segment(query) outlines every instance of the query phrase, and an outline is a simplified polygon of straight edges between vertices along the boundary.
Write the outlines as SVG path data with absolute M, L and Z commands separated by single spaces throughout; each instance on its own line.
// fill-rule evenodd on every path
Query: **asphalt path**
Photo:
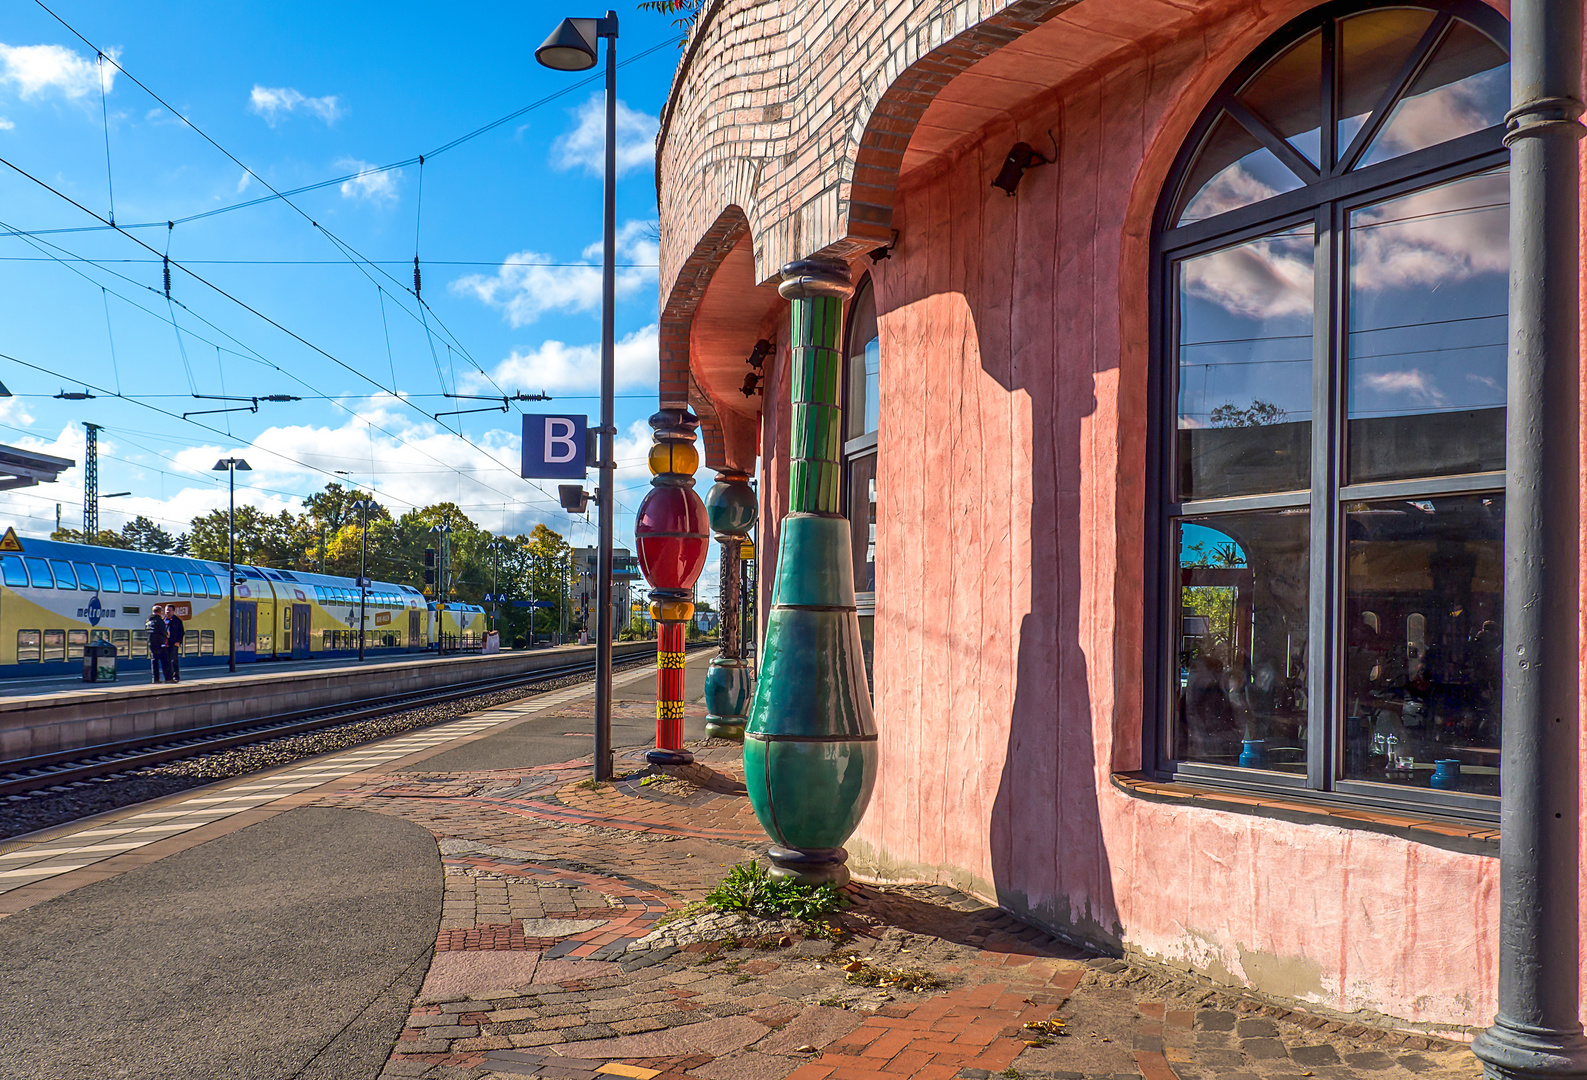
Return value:
M 588 719 L 572 720 L 567 717 L 533 717 L 504 730 L 427 759 L 409 767 L 409 771 L 431 773 L 524 768 L 572 760 L 593 750 L 593 708 Z M 654 745 L 656 728 L 653 709 L 639 718 L 614 715 L 612 725 L 612 746 L 620 748 Z M 716 654 L 714 647 L 691 651 L 685 665 L 685 701 L 696 701 L 704 695 L 703 683 L 709 662 Z M 615 687 L 613 698 L 616 703 L 655 702 L 654 676 Z M 703 718 L 686 718 L 684 739 L 693 740 L 705 738 Z
M 245 1077 L 251 1080 L 345 1080 L 379 1075 L 427 971 L 439 922 L 443 876 L 435 839 L 416 824 L 361 811 L 305 806 L 0 919 L 0 1078 L 106 1077 L 157 1080 L 173 1077 Z M 414 766 L 427 772 L 522 767 L 566 761 L 590 752 L 591 738 L 567 733 L 592 721 L 537 717 Z M 654 740 L 653 718 L 614 718 L 614 746 L 641 746 Z M 685 670 L 686 700 L 698 700 L 713 648 L 691 654 Z M 641 679 L 615 689 L 617 702 L 653 701 L 654 679 Z M 694 720 L 686 738 L 703 737 L 703 721 Z
M 173 1077 L 245 1077 L 255 1080 L 375 1077 L 383 1066 L 429 965 L 439 921 L 442 875 L 435 839 L 416 824 L 362 811 L 302 807 L 116 877 L 94 883 L 0 921 L 0 1078 L 94 1077 L 163 1080 Z

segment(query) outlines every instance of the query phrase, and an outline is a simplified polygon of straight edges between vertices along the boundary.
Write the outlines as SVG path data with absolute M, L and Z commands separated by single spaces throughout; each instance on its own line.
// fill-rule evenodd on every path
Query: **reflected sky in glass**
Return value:
M 1502 407 L 1505 403 L 1508 267 L 1508 175 L 1498 170 L 1355 211 L 1350 220 L 1349 366 L 1349 415 L 1351 419 Z

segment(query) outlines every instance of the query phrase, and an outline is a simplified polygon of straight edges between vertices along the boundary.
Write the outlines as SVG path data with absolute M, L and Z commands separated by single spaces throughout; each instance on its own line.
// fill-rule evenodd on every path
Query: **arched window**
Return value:
M 1157 346 L 1152 387 L 1156 410 L 1151 602 L 1157 647 L 1148 654 L 1160 771 L 1215 782 L 1322 790 L 1345 796 L 1435 801 L 1485 811 L 1497 796 L 1508 272 L 1508 181 L 1501 135 L 1509 102 L 1508 25 L 1484 4 L 1436 1 L 1393 6 L 1329 4 L 1292 23 L 1235 73 L 1206 108 L 1163 191 L 1155 224 Z
M 849 310 L 844 406 L 845 506 L 851 525 L 855 589 L 868 679 L 872 674 L 876 577 L 876 474 L 879 415 L 879 341 L 875 297 L 871 281 L 867 276 L 856 290 Z

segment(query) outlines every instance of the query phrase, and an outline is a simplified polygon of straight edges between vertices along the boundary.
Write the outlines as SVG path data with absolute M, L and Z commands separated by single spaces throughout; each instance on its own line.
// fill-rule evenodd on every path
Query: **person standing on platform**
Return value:
M 168 658 L 166 674 L 168 681 L 181 682 L 180 666 L 185 629 L 184 623 L 177 612 L 176 605 L 166 604 L 165 609 L 165 622 L 167 629 L 167 654 Z
M 155 604 L 146 622 L 147 642 L 151 665 L 152 683 L 162 682 L 162 674 L 169 678 L 168 633 L 161 606 Z

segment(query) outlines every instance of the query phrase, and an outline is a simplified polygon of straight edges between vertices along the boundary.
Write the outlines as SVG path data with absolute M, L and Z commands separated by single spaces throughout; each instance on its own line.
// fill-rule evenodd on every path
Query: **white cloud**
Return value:
M 1366 388 L 1381 393 L 1393 393 L 1409 395 L 1418 404 L 1438 406 L 1446 403 L 1445 395 L 1436 387 L 1434 378 L 1418 368 L 1366 374 L 1362 381 Z
M 249 170 L 245 169 L 239 179 L 236 186 L 236 193 L 241 194 L 250 185 L 253 175 Z
M 1186 292 L 1215 303 L 1229 313 L 1249 318 L 1269 320 L 1310 314 L 1314 305 L 1311 236 L 1271 238 L 1232 247 L 1184 262 L 1182 273 Z
M 271 127 L 275 127 L 282 114 L 289 114 L 301 109 L 317 117 L 330 127 L 344 112 L 336 95 L 309 97 L 290 87 L 269 88 L 255 83 L 250 96 L 250 107 L 252 111 L 264 118 Z
M 511 326 L 520 327 L 533 323 L 546 311 L 598 311 L 601 301 L 601 241 L 587 246 L 581 254 L 591 265 L 575 267 L 536 265 L 555 261 L 549 256 L 525 249 L 508 257 L 494 275 L 470 274 L 451 283 L 450 290 L 459 295 L 472 294 L 488 305 L 502 310 Z M 656 281 L 659 252 L 654 221 L 629 221 L 620 227 L 616 238 L 616 262 L 641 265 L 618 268 L 615 279 L 617 297 L 625 297 Z
M 0 130 L 11 130 L 15 128 L 15 123 L 7 118 L 0 117 Z
M 530 352 L 515 351 L 495 367 L 490 374 L 495 383 L 510 390 L 561 392 L 598 390 L 600 382 L 600 344 L 568 345 L 560 341 L 548 340 Z M 654 389 L 659 378 L 659 337 L 657 324 L 652 323 L 617 340 L 614 358 L 617 389 Z M 467 381 L 473 391 L 486 392 L 489 385 L 482 376 L 475 374 Z
M 356 175 L 341 184 L 340 189 L 343 198 L 358 199 L 374 202 L 393 201 L 397 199 L 397 181 L 401 174 L 399 170 L 387 170 L 367 162 L 349 158 L 341 158 L 336 163 L 337 168 L 356 171 Z
M 604 93 L 595 93 L 574 111 L 575 126 L 557 138 L 552 146 L 553 162 L 557 168 L 566 170 L 581 167 L 596 177 L 604 175 L 605 123 Z M 631 108 L 620 100 L 616 103 L 616 166 L 619 175 L 640 167 L 653 168 L 656 136 L 659 129 L 659 118 Z
M 70 49 L 57 45 L 12 46 L 0 43 L 0 82 L 16 87 L 19 97 L 25 100 L 36 97 L 50 90 L 58 91 L 71 100 L 100 93 L 102 77 L 104 92 L 111 92 L 117 68 L 111 63 L 99 64 L 95 57 L 85 57 Z M 113 61 L 120 56 L 120 49 L 111 49 L 104 54 Z

